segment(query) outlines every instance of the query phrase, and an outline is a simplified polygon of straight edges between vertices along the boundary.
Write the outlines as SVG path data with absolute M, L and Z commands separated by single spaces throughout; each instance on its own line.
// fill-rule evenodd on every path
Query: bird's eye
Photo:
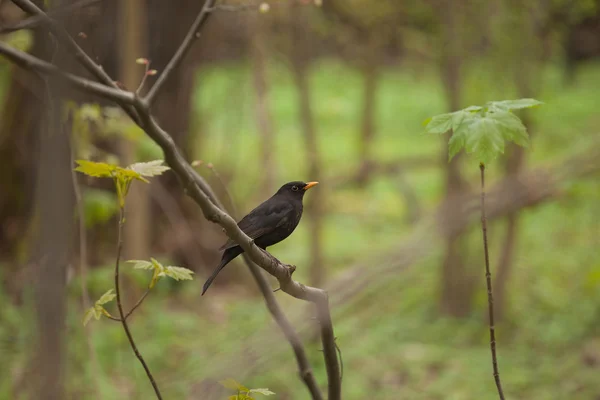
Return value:
M 300 189 L 296 186 L 292 186 L 292 191 L 297 191 Z

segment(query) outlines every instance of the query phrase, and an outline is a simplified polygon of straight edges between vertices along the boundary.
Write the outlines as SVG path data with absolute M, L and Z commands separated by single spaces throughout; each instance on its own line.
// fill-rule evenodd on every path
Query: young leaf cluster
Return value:
M 449 161 L 463 148 L 469 154 L 475 155 L 481 163 L 486 164 L 494 160 L 498 155 L 503 153 L 506 141 L 512 142 L 523 147 L 527 147 L 529 143 L 529 138 L 526 128 L 521 121 L 512 111 L 539 106 L 544 103 L 534 99 L 520 99 L 516 100 L 492 101 L 482 106 L 471 106 L 455 112 L 438 115 L 425 121 L 426 133 L 443 134 L 452 129 L 452 135 L 448 143 Z
M 98 321 L 103 314 L 108 317 L 112 317 L 110 313 L 104 308 L 104 304 L 105 304 L 113 300 L 117 295 L 113 293 L 113 289 L 110 289 L 99 298 L 92 307 L 87 310 L 84 315 L 83 322 L 84 327 L 91 319 L 93 316 Z
M 129 260 L 126 262 L 134 264 L 134 269 L 138 269 L 153 270 L 153 275 L 148 288 L 153 288 L 160 278 L 167 276 L 177 281 L 184 280 L 192 280 L 194 272 L 186 268 L 174 266 L 164 266 L 154 258 L 151 258 L 150 261 L 142 260 Z
M 259 394 L 267 396 L 274 395 L 275 393 L 266 388 L 250 389 L 239 383 L 231 378 L 229 378 L 218 382 L 226 388 L 237 391 L 237 394 L 229 396 L 227 400 L 256 400 L 253 396 L 255 394 Z
M 114 180 L 120 207 L 123 208 L 125 203 L 125 198 L 128 192 L 131 182 L 135 179 L 149 184 L 149 181 L 145 178 L 160 175 L 170 168 L 162 164 L 164 160 L 156 160 L 148 162 L 139 163 L 135 163 L 125 168 L 115 165 L 106 163 L 83 160 L 76 160 L 78 166 L 75 170 L 89 176 L 103 178 L 111 178 Z

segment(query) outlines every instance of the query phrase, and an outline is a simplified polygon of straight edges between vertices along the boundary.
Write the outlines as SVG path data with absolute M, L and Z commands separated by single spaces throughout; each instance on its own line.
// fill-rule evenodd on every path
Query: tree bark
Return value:
M 66 291 L 67 269 L 71 259 L 71 248 L 75 224 L 73 211 L 75 207 L 74 192 L 71 171 L 70 133 L 62 121 L 63 89 L 60 83 L 41 78 L 34 87 L 38 88 L 37 94 L 42 98 L 40 111 L 41 123 L 37 125 L 38 146 L 38 174 L 35 194 L 36 204 L 36 218 L 32 226 L 36 228 L 35 250 L 33 262 L 34 271 L 35 305 L 37 321 L 37 344 L 32 362 L 33 389 L 36 398 L 52 400 L 61 400 L 65 398 L 64 385 L 64 367 L 66 363 L 65 344 L 64 340 L 66 313 Z M 47 30 L 35 31 L 35 46 L 43 55 L 46 60 L 59 62 L 68 58 L 52 39 Z

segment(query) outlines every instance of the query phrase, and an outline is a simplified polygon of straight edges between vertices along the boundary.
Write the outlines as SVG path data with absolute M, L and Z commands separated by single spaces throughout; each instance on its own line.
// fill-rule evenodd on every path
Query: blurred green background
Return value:
M 196 168 L 238 218 L 270 196 L 283 183 L 297 179 L 322 183 L 305 198 L 306 214 L 293 236 L 268 250 L 282 261 L 296 265 L 295 279 L 329 290 L 337 342 L 343 352 L 343 399 L 497 399 L 490 357 L 484 265 L 477 207 L 466 214 L 458 212 L 479 195 L 478 160 L 465 156 L 447 164 L 445 137 L 423 135 L 423 121 L 430 116 L 490 100 L 535 97 L 546 104 L 521 114 L 533 141 L 524 152 L 511 148 L 487 170 L 491 214 L 489 238 L 498 320 L 496 326 L 500 373 L 508 399 L 600 399 L 600 194 L 599 173 L 600 3 L 596 1 L 408 1 L 328 0 L 318 1 L 274 1 L 266 14 L 255 11 L 259 3 L 215 10 L 201 39 L 160 96 L 154 113 L 191 160 L 203 161 Z M 116 234 L 116 196 L 109 182 L 76 176 L 86 232 L 78 230 L 79 212 L 69 221 L 68 262 L 39 273 L 40 206 L 48 195 L 39 188 L 43 165 L 44 84 L 0 58 L 0 163 L 0 356 L 0 399 L 30 398 L 40 340 L 47 328 L 60 333 L 61 353 L 57 357 L 65 399 L 147 399 L 154 394 L 118 323 L 103 319 L 82 327 L 83 307 L 112 287 Z M 200 297 L 202 283 L 218 262 L 225 237 L 183 193 L 171 172 L 144 188 L 137 184 L 129 199 L 124 259 L 156 258 L 195 270 L 194 282 L 160 282 L 130 321 L 131 330 L 166 399 L 223 399 L 232 393 L 215 382 L 231 377 L 249 387 L 269 387 L 278 399 L 303 399 L 309 396 L 299 377 L 291 349 L 271 317 L 245 265 L 238 259 L 225 269 L 205 296 Z M 146 56 L 160 74 L 201 5 L 190 1 L 164 2 L 135 0 L 134 11 L 108 0 L 67 13 L 61 20 L 86 51 L 130 89 L 136 87 L 144 70 L 134 59 Z M 65 88 L 58 99 L 74 157 L 122 164 L 163 157 L 159 149 L 111 105 Z M 279 291 L 275 295 L 302 337 L 318 382 L 325 389 L 327 382 L 312 307 Z M 0 40 L 45 58 L 46 54 L 43 28 L 0 35 Z M 149 275 L 122 265 L 126 308 L 130 308 L 145 288 Z M 0 28 L 12 26 L 24 17 L 6 2 L 0 4 Z M 61 290 L 43 291 L 42 275 L 50 273 L 66 283 Z M 54 317 L 42 305 L 56 302 L 65 312 Z M 78 72 L 73 61 L 60 59 L 54 62 Z M 448 236 L 447 227 L 462 227 Z M 156 80 L 149 76 L 145 89 Z

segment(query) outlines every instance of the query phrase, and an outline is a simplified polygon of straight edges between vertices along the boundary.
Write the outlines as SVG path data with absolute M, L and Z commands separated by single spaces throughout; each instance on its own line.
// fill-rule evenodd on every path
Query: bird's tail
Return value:
M 208 278 L 203 287 L 202 296 L 207 291 L 210 286 L 217 276 L 226 265 L 236 257 L 244 251 L 238 246 L 235 247 L 230 248 L 225 251 L 223 255 L 220 263 L 217 268 L 213 271 L 212 275 Z

